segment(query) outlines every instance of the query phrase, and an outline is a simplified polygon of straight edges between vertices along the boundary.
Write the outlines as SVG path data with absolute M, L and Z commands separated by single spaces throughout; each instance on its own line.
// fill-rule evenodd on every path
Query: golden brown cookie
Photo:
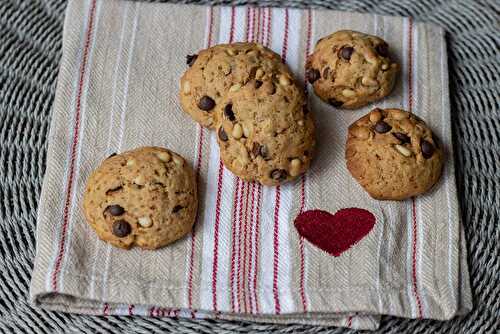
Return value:
M 259 44 L 253 43 L 235 43 L 231 44 L 221 44 L 201 51 L 196 55 L 187 56 L 187 63 L 189 67 L 181 78 L 180 99 L 183 110 L 187 113 L 197 122 L 206 127 L 215 128 L 217 115 L 215 111 L 221 101 L 229 91 L 234 91 L 247 84 L 252 80 L 265 80 L 277 72 L 287 71 L 287 67 L 283 64 L 279 55 Z
M 296 82 L 290 70 L 282 61 L 280 56 L 259 44 L 251 43 L 235 43 L 215 46 L 202 51 L 196 56 L 189 56 L 187 60 L 190 67 L 181 79 L 181 103 L 185 111 L 203 125 L 216 129 L 222 159 L 227 168 L 244 180 L 257 181 L 266 185 L 276 185 L 295 178 L 306 171 L 309 167 L 314 145 L 314 126 L 311 114 L 308 111 L 303 90 Z
M 264 78 L 260 84 L 255 79 L 236 91 L 228 93 L 220 106 L 222 116 L 217 129 L 221 157 L 226 167 L 241 178 L 250 181 L 257 181 L 265 185 L 276 185 L 288 180 L 293 180 L 309 168 L 315 142 L 313 117 L 305 105 L 305 98 L 302 89 L 295 83 L 293 78 L 287 70 L 276 74 L 271 79 Z
M 350 30 L 341 30 L 319 40 L 313 53 L 308 58 L 306 74 L 308 80 L 313 86 L 315 92 L 321 99 L 335 107 L 340 108 L 353 109 L 362 107 L 372 102 L 380 99 L 390 94 L 394 86 L 396 76 L 399 70 L 399 65 L 391 60 L 389 53 L 389 47 L 387 43 L 378 37 Z
M 375 108 L 368 114 L 356 121 L 349 127 L 346 148 L 347 167 L 351 174 L 373 198 L 383 200 L 401 200 L 424 193 L 430 189 L 439 179 L 443 164 L 443 153 L 437 142 L 437 139 L 427 125 L 420 119 L 411 113 L 398 109 L 381 109 Z
M 195 220 L 197 208 L 197 197 L 195 176 L 190 166 L 180 155 L 166 149 L 157 147 L 143 147 L 107 158 L 92 174 L 88 179 L 83 201 L 83 206 L 86 220 L 94 229 L 99 237 L 117 247 L 128 249 L 135 246 L 147 249 L 156 249 L 173 242 L 187 234 L 191 229 Z

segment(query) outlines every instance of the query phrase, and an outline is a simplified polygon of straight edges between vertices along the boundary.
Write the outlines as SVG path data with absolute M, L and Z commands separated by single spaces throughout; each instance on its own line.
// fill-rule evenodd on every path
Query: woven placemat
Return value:
M 111 333 L 166 331 L 186 333 L 204 332 L 208 333 L 293 332 L 319 333 L 326 332 L 340 333 L 349 330 L 308 326 L 296 326 L 264 325 L 223 321 L 161 319 L 136 317 L 96 317 L 50 312 L 32 308 L 27 301 L 28 289 L 35 250 L 34 236 L 36 212 L 45 166 L 47 137 L 61 52 L 63 16 L 66 2 L 62 0 L 2 0 L 0 6 L 0 267 L 0 333 L 107 332 Z M 452 119 L 458 187 L 468 247 L 471 280 L 474 296 L 474 309 L 469 315 L 446 322 L 426 320 L 406 320 L 387 317 L 383 319 L 379 332 L 442 333 L 458 332 L 475 333 L 492 333 L 497 331 L 500 306 L 500 251 L 498 222 L 500 218 L 500 197 L 497 190 L 500 186 L 500 144 L 499 107 L 498 34 L 499 8 L 494 1 L 432 1 L 392 0 L 378 3 L 368 0 L 352 1 L 265 1 L 262 5 L 327 8 L 391 15 L 413 16 L 416 20 L 434 22 L 447 30 L 451 86 Z M 256 4 L 252 1 L 239 3 Z

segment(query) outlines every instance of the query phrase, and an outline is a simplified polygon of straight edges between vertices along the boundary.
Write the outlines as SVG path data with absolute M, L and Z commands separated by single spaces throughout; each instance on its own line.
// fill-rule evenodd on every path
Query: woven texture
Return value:
M 95 331 L 99 329 L 119 332 L 128 331 L 149 332 L 154 329 L 187 332 L 213 332 L 290 331 L 321 332 L 327 330 L 338 332 L 342 330 L 299 326 L 286 327 L 222 322 L 112 317 L 108 318 L 69 315 L 32 310 L 25 302 L 34 253 L 35 214 L 44 168 L 46 139 L 60 55 L 64 2 L 47 1 L 18 3 L 2 2 L 0 9 L 2 32 L 0 47 L 0 67 L 2 78 L 0 82 L 0 158 L 2 162 L 0 198 L 1 202 L 2 253 L 0 264 L 2 283 L 0 290 L 0 330 L 7 332 Z M 499 268 L 498 229 L 496 225 L 499 217 L 499 200 L 495 190 L 500 179 L 495 167 L 499 164 L 498 147 L 499 129 L 494 127 L 499 118 L 498 101 L 499 89 L 494 84 L 498 77 L 498 70 L 495 71 L 498 43 L 494 36 L 496 18 L 493 5 L 452 4 L 420 3 L 409 11 L 398 9 L 400 5 L 385 3 L 378 8 L 358 2 L 348 5 L 329 4 L 329 8 L 386 14 L 408 15 L 442 25 L 447 29 L 450 55 L 453 130 L 455 135 L 455 149 L 458 168 L 458 185 L 469 248 L 472 285 L 476 300 L 476 308 L 469 316 L 444 323 L 428 321 L 412 321 L 387 318 L 382 322 L 381 332 L 495 332 L 499 309 L 499 284 L 497 275 Z M 291 2 L 286 5 L 299 6 L 299 2 Z

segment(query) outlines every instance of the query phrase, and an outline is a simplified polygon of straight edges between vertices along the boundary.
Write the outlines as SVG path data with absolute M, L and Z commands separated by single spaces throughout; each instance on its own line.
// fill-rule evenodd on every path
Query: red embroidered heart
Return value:
M 375 224 L 375 216 L 370 212 L 366 210 L 358 208 L 346 208 L 338 211 L 333 215 L 328 212 L 320 210 L 311 210 L 303 212 L 296 217 L 294 224 L 299 234 L 317 247 L 325 251 L 334 256 L 338 256 L 351 247 L 369 233 Z

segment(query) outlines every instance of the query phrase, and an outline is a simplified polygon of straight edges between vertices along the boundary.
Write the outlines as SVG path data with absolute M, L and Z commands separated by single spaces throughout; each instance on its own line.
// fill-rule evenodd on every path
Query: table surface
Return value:
M 35 248 L 36 211 L 45 169 L 47 141 L 62 46 L 62 35 L 66 0 L 0 0 L 0 333 L 58 333 L 62 332 L 107 333 L 139 332 L 226 333 L 273 332 L 334 333 L 355 332 L 347 329 L 296 325 L 289 326 L 220 321 L 182 319 L 130 317 L 103 317 L 56 313 L 32 308 L 27 301 Z M 459 198 L 467 242 L 469 264 L 475 309 L 467 315 L 445 322 L 383 317 L 379 333 L 493 333 L 499 331 L 500 307 L 500 175 L 500 46 L 499 29 L 500 5 L 497 1 L 389 0 L 381 1 L 365 0 L 239 1 L 234 4 L 323 8 L 391 15 L 411 16 L 418 21 L 432 22 L 446 29 L 449 64 L 452 126 Z M 232 4 L 228 1 L 193 1 L 206 4 Z

